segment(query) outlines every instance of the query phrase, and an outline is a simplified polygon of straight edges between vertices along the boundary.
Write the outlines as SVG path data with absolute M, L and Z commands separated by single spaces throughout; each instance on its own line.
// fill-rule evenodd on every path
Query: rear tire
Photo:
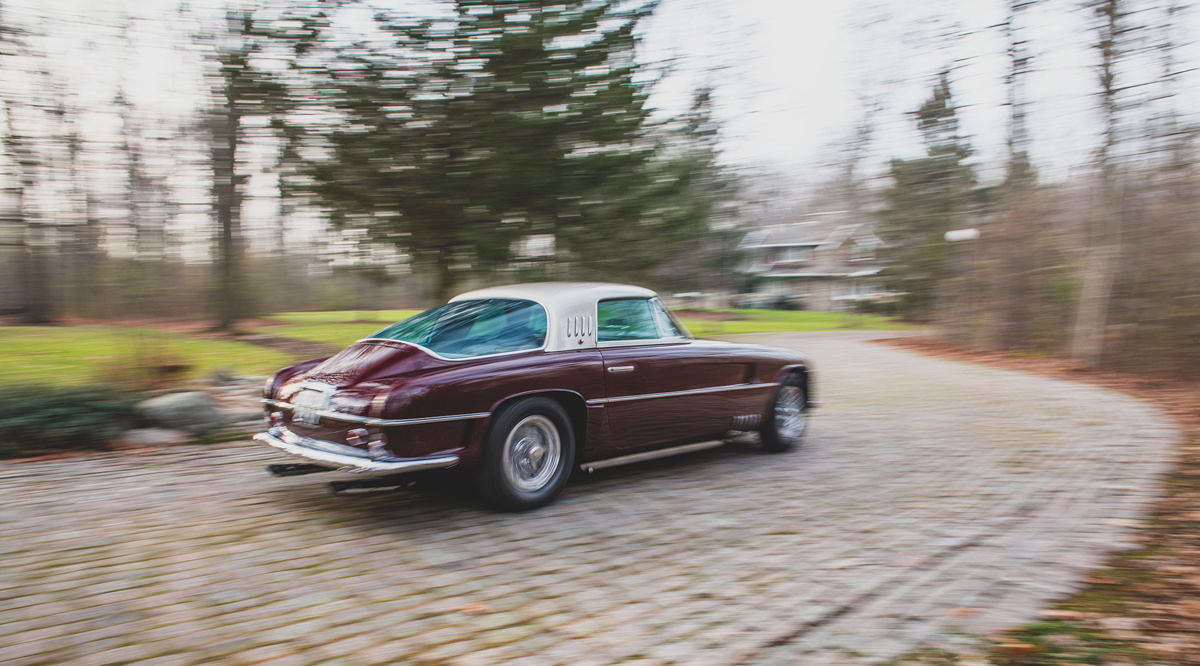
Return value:
M 562 491 L 574 464 L 575 442 L 570 420 L 566 412 L 558 402 L 550 398 L 534 397 L 520 400 L 504 409 L 493 422 L 486 439 L 483 462 L 477 474 L 477 484 L 484 497 L 500 508 L 516 511 L 528 510 L 548 504 Z
M 760 434 L 764 449 L 770 452 L 786 452 L 800 443 L 807 425 L 807 401 L 802 378 L 798 373 L 790 373 L 781 380 L 763 420 L 763 425 L 760 430 Z

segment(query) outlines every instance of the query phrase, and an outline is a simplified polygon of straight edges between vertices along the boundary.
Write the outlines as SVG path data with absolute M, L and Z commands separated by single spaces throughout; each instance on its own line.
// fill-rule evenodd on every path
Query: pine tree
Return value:
M 892 161 L 890 171 L 893 184 L 886 192 L 880 232 L 889 247 L 890 261 L 897 278 L 896 288 L 905 294 L 902 305 L 907 316 L 919 321 L 932 321 L 938 313 L 939 291 L 950 275 L 950 246 L 943 236 L 946 232 L 963 226 L 971 206 L 976 179 L 973 168 L 966 162 L 972 153 L 967 141 L 960 136 L 956 108 L 950 88 L 949 72 L 944 71 L 939 76 L 931 95 L 914 114 L 927 154 L 920 158 Z
M 730 203 L 736 185 L 719 163 L 719 124 L 713 113 L 713 88 L 703 87 L 694 92 L 689 110 L 657 129 L 656 156 L 646 164 L 646 190 L 637 198 L 651 205 L 643 213 L 643 224 L 626 226 L 629 231 L 638 233 L 643 237 L 620 245 L 622 255 L 612 262 L 622 274 L 639 264 L 644 270 L 634 276 L 636 280 L 663 289 L 688 292 L 731 289 L 732 285 L 722 284 L 733 272 L 741 257 L 735 247 L 743 233 L 732 228 Z M 631 262 L 630 252 L 635 253 L 636 262 Z
M 390 43 L 365 42 L 337 48 L 338 61 L 327 69 L 326 99 L 341 115 L 340 125 L 317 131 L 327 155 L 309 165 L 310 189 L 329 210 L 337 226 L 367 228 L 374 240 L 392 243 L 433 276 L 435 298 L 448 298 L 467 274 L 509 264 L 516 241 L 530 234 L 555 234 L 562 255 L 586 256 L 596 235 L 608 237 L 620 224 L 641 219 L 640 204 L 630 198 L 654 147 L 644 139 L 646 84 L 636 79 L 635 28 L 653 9 L 652 4 L 631 7 L 625 2 L 568 1 L 554 6 L 533 0 L 510 1 L 456 0 L 451 19 L 417 21 L 382 15 L 378 24 Z

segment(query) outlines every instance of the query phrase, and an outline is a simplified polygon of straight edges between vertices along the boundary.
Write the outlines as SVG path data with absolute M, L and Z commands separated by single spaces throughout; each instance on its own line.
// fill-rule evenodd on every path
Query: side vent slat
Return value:
M 734 431 L 747 431 L 752 430 L 758 427 L 760 422 L 760 415 L 740 415 L 734 417 L 730 429 Z

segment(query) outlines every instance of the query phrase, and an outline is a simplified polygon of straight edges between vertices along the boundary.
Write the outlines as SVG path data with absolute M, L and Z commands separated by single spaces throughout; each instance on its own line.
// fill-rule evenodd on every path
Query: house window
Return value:
M 870 261 L 876 259 L 875 251 L 872 247 L 866 246 L 855 242 L 850 249 L 849 254 L 849 261 Z
M 793 263 L 806 262 L 812 260 L 813 251 L 813 247 L 789 247 L 783 249 L 780 253 L 780 257 L 779 261 L 783 263 Z

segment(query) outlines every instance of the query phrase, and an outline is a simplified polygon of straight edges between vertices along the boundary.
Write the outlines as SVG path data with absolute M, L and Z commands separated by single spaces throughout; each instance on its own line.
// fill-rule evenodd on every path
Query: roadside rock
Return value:
M 159 428 L 143 428 L 126 431 L 117 439 L 110 443 L 111 447 L 118 450 L 127 449 L 133 449 L 146 447 L 169 446 L 188 443 L 193 438 L 190 433 L 179 430 L 174 430 Z
M 264 423 L 263 412 L 257 409 L 235 409 L 221 408 L 221 412 L 226 423 L 231 427 L 253 427 L 260 426 Z
M 215 370 L 210 374 L 209 381 L 216 386 L 224 386 L 238 383 L 241 380 L 229 368 L 220 368 Z
M 225 419 L 211 403 L 206 393 L 196 391 L 169 394 L 149 399 L 138 404 L 138 412 L 154 427 L 185 431 L 192 434 L 206 434 L 219 428 L 225 424 Z

